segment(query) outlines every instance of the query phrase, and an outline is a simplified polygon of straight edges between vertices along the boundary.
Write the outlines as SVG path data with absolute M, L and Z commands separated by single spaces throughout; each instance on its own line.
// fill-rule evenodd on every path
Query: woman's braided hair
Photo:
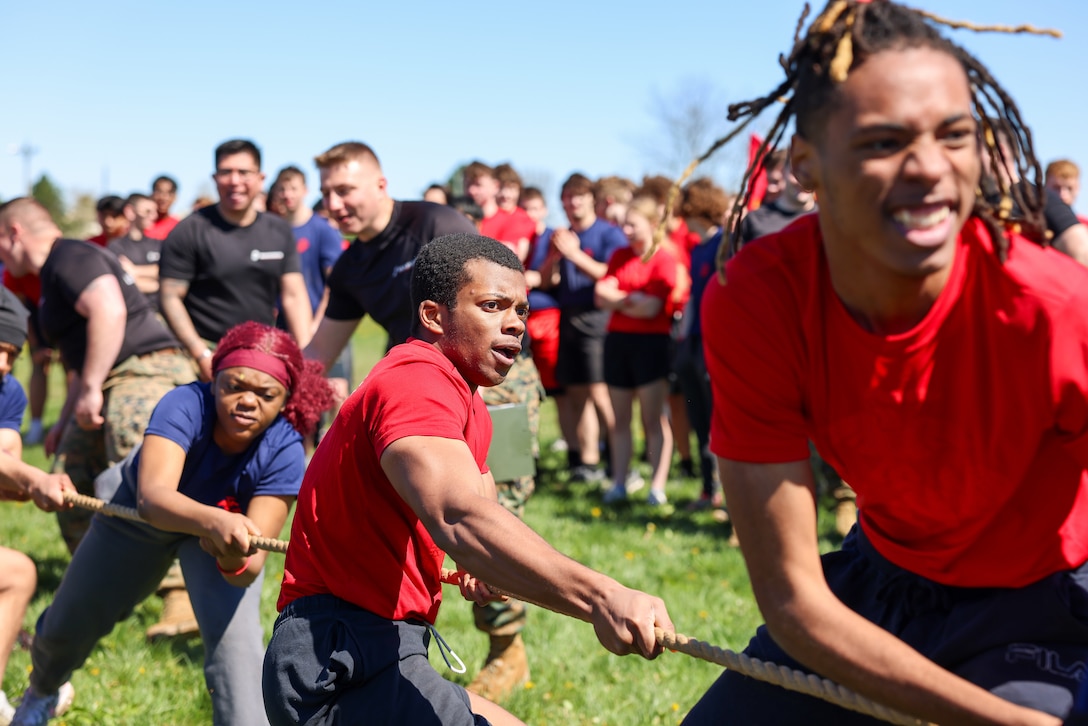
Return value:
M 780 102 L 783 106 L 741 181 L 742 193 L 737 195 L 726 226 L 731 242 L 719 249 L 719 267 L 735 244 L 742 210 L 748 206 L 752 191 L 749 181 L 760 171 L 767 156 L 779 147 L 792 120 L 800 137 L 812 138 L 821 131 L 837 86 L 845 81 L 850 71 L 871 56 L 882 51 L 922 47 L 942 51 L 959 60 L 967 76 L 974 110 L 990 160 L 986 177 L 987 194 L 979 189 L 974 212 L 989 226 L 998 256 L 1004 261 L 1008 247 L 1005 227 L 1015 224 L 1018 230 L 1040 243 L 1046 244 L 1041 167 L 1034 152 L 1031 134 L 1013 100 L 982 63 L 964 49 L 940 35 L 933 24 L 982 31 L 1057 35 L 1056 31 L 1036 29 L 1030 26 L 982 26 L 949 20 L 887 0 L 831 0 L 820 15 L 803 31 L 810 9 L 807 3 L 798 21 L 790 53 L 779 58 L 787 77 L 764 97 L 728 106 L 728 120 L 742 122 L 691 164 L 675 185 L 669 201 L 675 200 L 675 192 L 698 165 L 731 140 L 768 107 Z M 1033 183 L 1018 183 L 1006 169 L 1016 169 L 1015 176 Z

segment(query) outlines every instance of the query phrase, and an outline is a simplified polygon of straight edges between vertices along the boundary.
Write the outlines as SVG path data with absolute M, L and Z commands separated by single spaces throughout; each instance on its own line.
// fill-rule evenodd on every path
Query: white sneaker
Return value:
M 35 693 L 32 688 L 28 687 L 19 706 L 15 711 L 11 722 L 12 726 L 42 726 L 52 719 L 65 713 L 71 706 L 74 699 L 74 690 L 70 682 L 66 682 L 55 693 L 43 696 Z
M 4 692 L 0 690 L 0 726 L 9 726 L 15 713 L 15 709 L 9 702 Z
M 660 506 L 666 504 L 668 500 L 664 490 L 651 489 L 648 494 L 647 501 L 651 506 Z
M 645 486 L 645 480 L 637 470 L 631 470 L 628 475 L 625 482 L 625 487 L 627 494 L 631 494 L 640 490 Z

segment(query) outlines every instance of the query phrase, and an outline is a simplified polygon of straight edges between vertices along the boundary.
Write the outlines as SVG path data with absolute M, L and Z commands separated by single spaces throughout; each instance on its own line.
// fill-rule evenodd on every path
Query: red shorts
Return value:
M 542 384 L 546 392 L 553 392 L 563 388 L 556 380 L 555 373 L 559 347 L 559 334 L 560 312 L 559 307 L 531 311 L 527 323 L 527 327 L 531 342 L 531 348 L 534 362 L 539 372 Z

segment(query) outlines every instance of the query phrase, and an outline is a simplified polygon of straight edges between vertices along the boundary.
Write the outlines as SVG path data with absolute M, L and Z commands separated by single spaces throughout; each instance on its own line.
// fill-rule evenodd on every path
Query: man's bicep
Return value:
M 460 440 L 430 436 L 409 436 L 397 440 L 387 446 L 381 455 L 380 464 L 396 491 L 434 535 L 434 525 L 450 524 L 466 512 L 465 504 L 484 493 L 484 479 L 466 443 Z

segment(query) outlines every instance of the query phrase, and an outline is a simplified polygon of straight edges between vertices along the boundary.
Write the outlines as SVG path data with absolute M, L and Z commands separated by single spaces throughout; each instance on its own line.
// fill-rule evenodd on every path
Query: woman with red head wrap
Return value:
M 260 669 L 264 647 L 258 609 L 265 552 L 251 549 L 251 536 L 278 536 L 298 491 L 305 466 L 302 435 L 313 430 L 322 411 L 331 406 L 331 391 L 321 375 L 320 364 L 306 360 L 288 333 L 251 321 L 232 328 L 221 340 L 212 362 L 213 380 L 180 387 L 165 395 L 153 412 L 143 442 L 125 461 L 104 474 L 117 487 L 112 502 L 137 507 L 147 524 L 98 516 L 75 554 L 52 603 L 37 625 L 30 685 L 19 708 L 32 723 L 34 708 L 49 714 L 60 687 L 84 661 L 96 643 L 155 588 L 174 559 L 179 559 L 206 649 L 205 674 L 216 724 L 265 724 Z

